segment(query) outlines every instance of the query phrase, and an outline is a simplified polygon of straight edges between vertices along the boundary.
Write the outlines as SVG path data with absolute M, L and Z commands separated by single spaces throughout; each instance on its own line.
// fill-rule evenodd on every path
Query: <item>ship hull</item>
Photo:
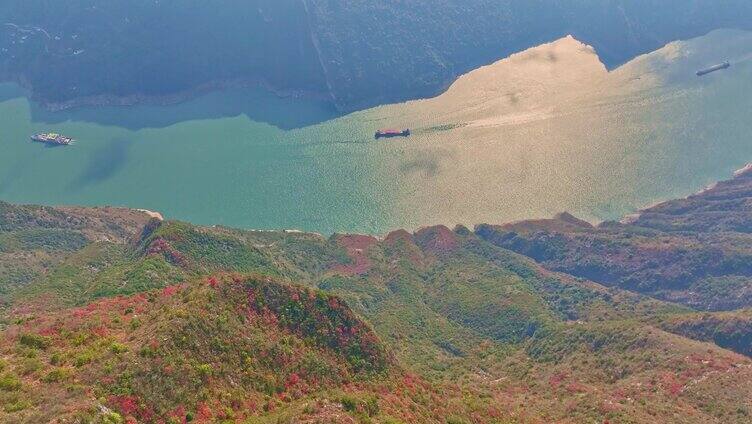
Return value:
M 724 62 L 724 63 L 716 65 L 706 69 L 701 70 L 696 72 L 696 74 L 698 77 L 722 70 L 727 69 L 731 66 L 729 62 Z
M 66 146 L 71 144 L 74 140 L 68 137 L 58 135 L 54 137 L 49 136 L 42 134 L 37 134 L 30 137 L 31 141 L 56 146 Z
M 399 131 L 377 131 L 375 134 L 375 139 L 386 138 L 409 137 L 411 133 L 409 129 L 405 129 L 407 130 Z

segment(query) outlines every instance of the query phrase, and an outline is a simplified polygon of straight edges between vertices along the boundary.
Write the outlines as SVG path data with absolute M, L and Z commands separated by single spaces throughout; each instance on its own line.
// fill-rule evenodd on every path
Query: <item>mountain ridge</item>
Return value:
M 721 27 L 747 28 L 751 10 L 746 2 L 736 1 L 722 7 L 706 0 L 654 4 L 645 7 L 653 14 L 648 17 L 627 2 L 607 6 L 591 0 L 573 0 L 544 4 L 508 0 L 501 4 L 480 0 L 469 3 L 444 0 L 440 7 L 421 2 L 408 5 L 392 1 L 378 6 L 363 2 L 304 0 L 283 5 L 261 0 L 243 6 L 231 3 L 201 5 L 203 25 L 194 25 L 194 16 L 170 5 L 146 2 L 91 5 L 82 1 L 67 5 L 65 10 L 47 9 L 37 0 L 33 2 L 10 2 L 0 13 L 0 47 L 7 53 L 0 70 L 4 80 L 15 80 L 32 89 L 34 98 L 55 107 L 77 106 L 87 97 L 91 102 L 116 101 L 126 104 L 159 97 L 179 101 L 199 89 L 211 89 L 225 85 L 261 83 L 281 93 L 313 93 L 330 98 L 340 111 L 349 112 L 377 105 L 433 96 L 447 88 L 459 75 L 519 51 L 571 34 L 596 48 L 609 68 L 675 40 L 698 36 Z M 179 33 L 190 39 L 194 55 L 204 58 L 200 63 L 188 57 L 184 38 L 174 37 Z M 244 58 L 234 57 L 241 39 L 252 44 Z M 43 70 L 50 66 L 61 69 L 53 79 Z M 129 62 L 112 58 L 108 51 L 120 51 Z M 124 41 L 117 37 L 125 32 L 139 37 Z M 31 72 L 30 68 L 39 60 L 47 65 Z M 291 53 L 282 57 L 273 53 L 283 48 Z M 153 47 L 138 50 L 137 44 Z M 442 16 L 436 16 L 436 10 L 445 10 Z
M 750 280 L 737 267 L 713 279 L 699 278 L 708 293 L 722 299 L 737 293 L 736 303 L 718 303 L 717 312 L 682 296 L 685 287 L 673 280 L 674 268 L 658 262 L 634 269 L 612 260 L 609 268 L 650 283 L 630 285 L 581 274 L 577 268 L 564 268 L 524 250 L 510 240 L 525 240 L 553 248 L 563 259 L 596 264 L 600 255 L 632 250 L 636 256 L 655 245 L 667 252 L 696 249 L 692 238 L 710 237 L 719 253 L 730 258 L 745 254 L 746 234 L 726 231 L 714 239 L 699 225 L 673 232 L 671 223 L 713 221 L 737 230 L 751 217 L 745 197 L 752 179 L 748 171 L 693 197 L 683 214 L 647 213 L 646 227 L 608 222 L 595 226 L 564 213 L 554 219 L 475 228 L 432 226 L 410 232 L 399 230 L 380 236 L 237 230 L 224 227 L 205 227 L 156 218 L 144 212 L 112 208 L 56 208 L 0 204 L 0 288 L 3 292 L 0 320 L 0 422 L 35 422 L 59 418 L 105 422 L 216 421 L 274 422 L 281 419 L 296 422 L 580 422 L 747 422 L 752 398 L 751 299 L 742 295 Z M 697 264 L 714 264 L 714 256 L 683 254 Z M 558 238 L 583 245 L 579 251 L 559 248 Z M 687 199 L 656 206 L 655 211 L 674 210 Z M 592 249 L 586 236 L 612 247 Z M 20 268 L 28 271 L 21 279 L 8 278 Z M 718 201 L 727 220 L 716 219 Z M 63 409 L 44 408 L 52 403 Z

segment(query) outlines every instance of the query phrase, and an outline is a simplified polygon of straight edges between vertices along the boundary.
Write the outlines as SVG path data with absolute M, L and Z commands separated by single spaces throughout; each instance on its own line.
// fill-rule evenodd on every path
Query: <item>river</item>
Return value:
M 570 38 L 532 49 L 462 76 L 447 92 L 435 98 L 379 107 L 339 117 L 325 101 L 278 97 L 257 87 L 214 92 L 177 105 L 81 108 L 62 112 L 48 112 L 35 105 L 18 86 L 0 84 L 0 199 L 15 203 L 131 206 L 158 211 L 168 218 L 203 224 L 260 229 L 297 229 L 324 233 L 351 232 L 382 234 L 394 228 L 414 229 L 422 225 L 494 223 L 549 216 L 564 210 L 594 222 L 617 218 L 658 201 L 692 193 L 752 161 L 752 65 L 752 34 L 738 31 L 717 31 L 705 37 L 672 44 L 608 72 L 592 49 Z M 52 148 L 28 141 L 32 132 L 56 131 L 78 139 L 74 146 Z M 412 128 L 412 137 L 374 141 L 373 132 L 381 127 Z M 732 68 L 700 78 L 693 75 L 696 70 L 725 60 L 731 60 Z

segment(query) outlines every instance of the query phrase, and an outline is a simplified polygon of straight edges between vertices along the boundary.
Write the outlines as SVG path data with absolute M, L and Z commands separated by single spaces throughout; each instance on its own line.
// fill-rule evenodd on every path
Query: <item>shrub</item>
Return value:
M 125 421 L 120 414 L 119 414 L 115 412 L 109 412 L 103 416 L 101 422 L 104 424 L 123 424 Z
M 209 364 L 201 364 L 196 367 L 196 371 L 200 374 L 202 378 L 206 378 L 212 375 L 213 369 L 211 365 Z
M 349 412 L 353 412 L 357 409 L 358 401 L 354 397 L 348 396 L 343 396 L 340 402 L 341 402 L 342 406 L 345 410 Z
M 363 402 L 363 406 L 365 411 L 368 416 L 373 417 L 379 414 L 379 407 L 377 398 L 373 397 L 369 397 Z
M 59 352 L 54 352 L 50 357 L 50 364 L 55 365 L 61 365 L 64 361 L 62 354 Z
M 124 344 L 116 342 L 113 342 L 110 346 L 110 348 L 109 348 L 112 353 L 119 354 L 127 352 L 128 348 L 128 346 Z
M 3 410 L 7 413 L 11 413 L 21 411 L 26 409 L 30 407 L 31 406 L 29 402 L 18 400 L 18 401 L 11 403 L 6 404 L 3 408 Z
M 51 343 L 51 339 L 48 337 L 35 334 L 22 334 L 19 340 L 20 344 L 28 347 L 45 350 Z
M 42 363 L 39 359 L 35 358 L 25 358 L 22 362 L 20 367 L 20 371 L 22 375 L 28 375 L 37 371 L 43 367 Z
M 71 342 L 72 345 L 77 347 L 82 345 L 87 341 L 88 337 L 88 335 L 82 332 L 79 332 L 72 337 Z
M 94 358 L 94 356 L 92 352 L 86 351 L 77 355 L 74 359 L 73 363 L 76 367 L 80 367 L 90 363 Z
M 21 388 L 21 383 L 17 376 L 9 374 L 4 375 L 0 376 L 0 390 L 7 391 L 15 391 Z
M 49 383 L 66 381 L 71 377 L 73 373 L 71 369 L 67 368 L 56 368 L 45 375 L 42 379 L 45 382 Z
M 379 414 L 379 407 L 377 398 L 373 397 L 368 397 L 365 399 L 361 399 L 347 395 L 346 395 L 341 398 L 341 404 L 346 411 L 351 412 L 363 413 L 369 417 L 373 417 Z

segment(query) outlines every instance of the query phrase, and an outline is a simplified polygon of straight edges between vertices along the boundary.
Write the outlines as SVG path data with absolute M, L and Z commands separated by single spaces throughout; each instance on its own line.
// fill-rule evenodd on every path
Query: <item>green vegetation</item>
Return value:
M 749 224 L 752 219 L 752 211 L 747 205 L 752 179 L 749 172 L 728 181 L 720 183 L 712 189 L 686 199 L 671 201 L 641 212 L 640 217 L 630 224 L 607 222 L 595 228 L 568 215 L 562 215 L 550 220 L 531 221 L 499 226 L 479 225 L 475 231 L 481 238 L 505 249 L 509 249 L 534 259 L 550 269 L 589 279 L 603 284 L 649 295 L 656 298 L 683 304 L 699 310 L 732 310 L 752 306 L 752 229 Z
M 39 349 L 46 349 L 51 343 L 51 338 L 34 334 L 22 334 L 19 338 L 19 343 L 26 346 Z
M 77 422 L 157 422 L 161 418 L 178 422 L 478 422 L 748 422 L 752 390 L 752 329 L 742 260 L 748 248 L 744 231 L 668 231 L 650 226 L 612 224 L 593 227 L 565 214 L 556 219 L 477 229 L 430 227 L 412 234 L 400 230 L 380 240 L 371 237 L 247 231 L 141 219 L 139 228 L 107 225 L 108 213 L 114 221 L 123 211 L 54 210 L 7 206 L 0 238 L 44 224 L 46 231 L 87 236 L 85 246 L 74 245 L 58 259 L 38 265 L 39 274 L 23 285 L 0 280 L 7 294 L 0 348 L 0 416 L 2 422 L 66 420 Z M 745 309 L 722 312 L 694 311 L 681 295 L 688 287 L 724 299 L 734 296 Z M 620 276 L 609 286 L 543 268 L 555 264 L 578 264 L 597 275 Z M 685 275 L 705 262 L 715 273 L 675 284 L 666 282 L 670 275 Z M 42 252 L 45 244 L 14 243 L 15 252 Z M 80 216 L 96 217 L 94 228 L 68 226 Z M 739 228 L 746 202 L 736 202 L 734 228 Z M 674 213 L 672 218 L 686 223 L 688 217 Z M 654 297 L 682 300 L 682 306 Z M 676 258 L 684 269 L 669 266 Z

